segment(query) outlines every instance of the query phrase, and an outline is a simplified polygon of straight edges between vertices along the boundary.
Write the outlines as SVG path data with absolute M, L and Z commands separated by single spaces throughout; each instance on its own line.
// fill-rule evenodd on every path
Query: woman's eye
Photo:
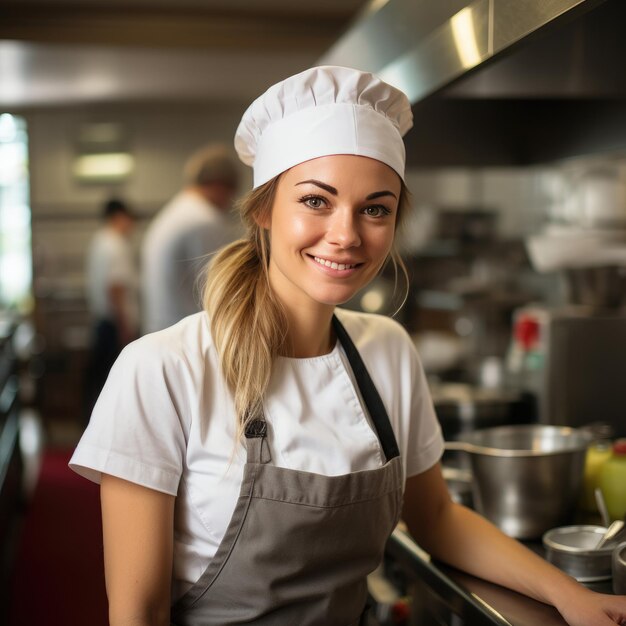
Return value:
M 364 211 L 365 214 L 372 217 L 382 217 L 391 213 L 391 211 L 386 207 L 382 205 L 373 205 L 365 208 Z
M 317 196 L 305 196 L 298 201 L 309 207 L 315 209 L 319 209 L 323 207 L 326 201 L 321 197 Z

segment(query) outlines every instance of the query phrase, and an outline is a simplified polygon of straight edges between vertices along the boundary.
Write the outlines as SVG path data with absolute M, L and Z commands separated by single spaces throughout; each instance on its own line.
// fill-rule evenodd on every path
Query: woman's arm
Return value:
M 103 527 L 105 575 L 109 607 L 110 626 L 170 626 L 170 595 L 173 554 L 173 518 L 175 497 L 103 473 L 101 484 L 101 499 Z
M 571 626 L 609 626 L 626 622 L 626 598 L 593 593 L 522 545 L 501 532 L 492 524 L 472 511 L 451 501 L 440 467 L 436 466 L 407 480 L 403 518 L 410 532 L 419 544 L 435 558 L 474 575 L 509 588 L 556 607 Z

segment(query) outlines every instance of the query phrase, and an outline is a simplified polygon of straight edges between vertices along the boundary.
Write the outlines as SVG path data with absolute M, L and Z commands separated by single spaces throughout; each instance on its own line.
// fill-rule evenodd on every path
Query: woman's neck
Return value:
M 308 358 L 325 355 L 332 351 L 335 343 L 335 339 L 331 324 L 331 320 L 334 310 L 334 306 L 319 306 L 294 309 L 285 308 L 288 325 L 288 342 L 291 347 L 291 356 L 297 358 Z

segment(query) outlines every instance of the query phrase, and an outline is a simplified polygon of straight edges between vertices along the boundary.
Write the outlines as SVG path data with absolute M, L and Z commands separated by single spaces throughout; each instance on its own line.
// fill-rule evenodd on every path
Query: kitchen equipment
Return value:
M 525 416 L 524 422 L 528 421 L 523 398 L 517 393 L 501 389 L 487 389 L 464 383 L 438 382 L 433 382 L 431 386 L 431 394 L 439 422 L 445 439 L 458 439 L 460 434 L 487 428 L 522 422 L 521 416 Z
M 600 539 L 596 547 L 597 551 L 605 546 L 614 547 L 616 540 L 618 540 L 624 528 L 624 520 L 615 520 L 607 529 L 603 536 Z
M 612 547 L 607 547 L 596 549 L 599 539 L 603 536 L 607 529 L 599 526 L 583 525 L 576 525 L 555 528 L 548 531 L 543 535 L 543 544 L 546 549 L 546 559 L 550 562 L 575 578 L 580 582 L 592 582 L 610 579 L 612 566 Z
M 621 543 L 613 550 L 612 557 L 613 590 L 615 594 L 622 594 L 626 595 L 626 543 Z
M 452 500 L 457 503 L 471 508 L 473 507 L 472 484 L 472 476 L 470 472 L 459 468 L 449 467 L 443 466 L 442 473 Z
M 614 437 L 626 437 L 626 394 L 624 390 L 623 373 L 626 369 L 626 310 L 622 308 L 600 310 L 583 306 L 567 306 L 553 309 L 538 305 L 518 309 L 514 316 L 514 323 L 521 316 L 534 317 L 539 326 L 537 340 L 534 346 L 533 364 L 537 366 L 526 381 L 521 381 L 520 388 L 536 395 L 539 408 L 539 422 L 544 424 L 580 427 L 592 422 L 601 421 L 612 427 Z
M 446 450 L 458 450 L 468 453 L 473 477 L 473 496 L 475 508 L 510 536 L 522 539 L 538 538 L 547 530 L 566 523 L 571 519 L 580 495 L 586 451 L 591 439 L 589 432 L 569 428 L 539 425 L 522 425 L 491 428 L 462 434 L 459 441 L 446 442 Z
M 596 488 L 594 493 L 597 506 L 599 512 L 603 523 L 605 526 L 609 526 L 610 522 L 610 518 L 602 492 L 601 488 Z
M 588 306 L 596 310 L 620 308 L 626 300 L 625 288 L 626 284 L 626 273 L 622 265 L 603 265 L 598 267 L 570 268 L 564 271 L 564 275 L 569 295 L 569 301 L 574 304 Z M 624 257 L 626 258 L 626 241 L 622 244 Z

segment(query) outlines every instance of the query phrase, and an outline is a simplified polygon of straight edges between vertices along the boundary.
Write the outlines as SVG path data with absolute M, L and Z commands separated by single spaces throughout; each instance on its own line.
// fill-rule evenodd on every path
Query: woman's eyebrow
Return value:
M 366 200 L 371 200 L 382 197 L 387 196 L 391 196 L 397 199 L 396 195 L 392 192 L 388 190 L 385 190 L 376 192 L 369 194 L 366 198 Z
M 320 181 L 312 179 L 307 180 L 303 181 L 295 184 L 297 185 L 308 184 L 313 184 L 323 189 L 329 193 L 336 196 L 338 193 L 337 189 Z
M 304 184 L 313 184 L 323 189 L 329 193 L 336 196 L 338 193 L 337 189 L 327 184 L 317 180 L 313 179 L 310 179 L 296 183 L 296 186 Z M 392 192 L 388 190 L 384 190 L 376 192 L 369 194 L 366 198 L 366 200 L 371 200 L 386 196 L 391 196 L 397 199 L 397 196 Z

